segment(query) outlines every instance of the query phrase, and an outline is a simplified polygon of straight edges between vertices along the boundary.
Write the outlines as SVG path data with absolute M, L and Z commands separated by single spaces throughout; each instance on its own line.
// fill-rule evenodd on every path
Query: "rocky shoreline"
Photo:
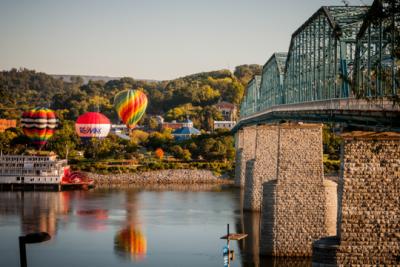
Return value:
M 88 176 L 94 180 L 95 185 L 121 185 L 140 184 L 144 185 L 149 184 L 197 184 L 233 184 L 233 180 L 219 177 L 214 175 L 210 170 L 177 169 L 172 170 L 162 170 L 143 172 L 133 173 L 113 174 L 105 175 L 93 173 L 88 173 Z

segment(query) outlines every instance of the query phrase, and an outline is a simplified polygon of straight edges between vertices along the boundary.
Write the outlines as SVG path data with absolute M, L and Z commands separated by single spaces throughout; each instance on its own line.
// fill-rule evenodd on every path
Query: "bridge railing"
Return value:
M 293 104 L 283 104 L 271 107 L 261 111 L 254 113 L 250 115 L 241 116 L 239 121 L 257 117 L 265 114 L 273 112 L 314 111 L 318 110 L 321 111 L 325 110 L 326 111 L 333 110 L 335 111 L 340 110 L 344 111 L 347 110 L 370 111 L 395 111 L 400 112 L 400 105 L 388 99 L 367 99 L 345 98 L 337 98 L 339 99 L 322 100 L 318 100 L 310 102 L 306 102 Z

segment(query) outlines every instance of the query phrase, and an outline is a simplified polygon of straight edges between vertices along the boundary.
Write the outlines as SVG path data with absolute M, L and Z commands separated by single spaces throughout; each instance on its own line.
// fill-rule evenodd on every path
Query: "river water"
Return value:
M 229 266 L 310 266 L 310 259 L 286 259 L 258 258 L 258 251 L 259 238 L 258 234 L 259 218 L 257 213 L 240 213 L 241 193 L 238 189 L 215 187 L 181 187 L 148 188 L 96 189 L 87 191 L 43 192 L 0 192 L 0 266 L 19 266 L 18 236 L 34 232 L 46 231 L 53 237 L 50 241 L 27 245 L 27 254 L 28 266 L 46 267 L 51 266 L 62 267 L 97 266 L 169 266 L 173 267 L 198 266 L 223 266 L 222 249 L 226 242 L 219 238 L 226 233 L 226 223 L 230 224 L 231 232 L 246 232 L 250 236 L 243 241 L 231 241 L 231 247 L 235 252 L 235 259 Z

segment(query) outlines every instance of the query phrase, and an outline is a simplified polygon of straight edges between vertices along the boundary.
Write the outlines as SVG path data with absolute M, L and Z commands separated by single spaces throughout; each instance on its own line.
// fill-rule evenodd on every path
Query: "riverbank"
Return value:
M 200 184 L 233 184 L 233 180 L 219 177 L 215 175 L 209 170 L 176 169 L 171 170 L 161 170 L 141 172 L 133 173 L 111 174 L 106 175 L 93 173 L 88 173 L 88 176 L 94 180 L 95 185 L 103 186 L 104 185 L 122 185 L 139 184 L 143 185 L 152 184 Z

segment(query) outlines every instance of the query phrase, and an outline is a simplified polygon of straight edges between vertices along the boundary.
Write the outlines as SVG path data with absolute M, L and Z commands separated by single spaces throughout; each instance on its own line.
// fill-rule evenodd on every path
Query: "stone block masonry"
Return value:
M 257 211 L 261 210 L 263 196 L 262 183 L 275 179 L 276 179 L 277 171 L 278 141 L 278 131 L 279 127 L 276 125 L 257 125 L 256 140 L 255 160 L 248 165 L 246 169 L 247 170 L 245 183 L 244 206 L 245 210 Z
M 251 159 L 246 162 L 246 165 L 245 178 L 246 176 L 244 188 L 243 210 L 248 211 L 252 211 L 252 204 L 257 200 L 252 198 L 256 197 L 255 196 L 254 191 L 254 174 L 253 176 L 254 169 L 255 159 Z
M 235 185 L 239 187 L 244 187 L 245 183 L 246 175 L 246 164 L 248 160 L 254 159 L 255 155 L 256 137 L 256 126 L 252 126 L 248 127 L 244 127 L 242 131 L 243 137 L 241 137 L 240 131 L 238 137 L 239 140 L 237 156 L 236 161 L 237 164 L 235 168 Z M 240 162 L 239 160 L 240 157 Z
M 237 150 L 236 148 L 235 165 L 235 179 L 234 183 L 236 187 L 237 186 L 240 187 L 240 183 L 241 177 L 242 169 L 245 168 L 245 162 L 243 159 L 243 148 L 238 148 Z
M 348 266 L 352 265 L 363 266 L 400 266 L 400 133 L 380 133 L 355 132 L 344 135 L 343 164 L 343 175 L 339 182 L 342 197 L 341 204 L 341 217 L 339 235 L 340 242 L 336 257 L 336 264 L 340 266 Z
M 239 185 L 240 183 L 240 178 L 242 166 L 242 160 L 243 146 L 243 142 L 244 134 L 243 129 L 240 129 L 235 135 L 235 151 L 236 155 L 235 156 L 235 185 Z
M 278 129 L 277 138 L 276 178 L 263 183 L 263 203 L 261 221 L 261 236 L 260 253 L 265 255 L 282 256 L 312 256 L 312 242 L 336 231 L 336 221 L 332 222 L 326 218 L 337 217 L 332 214 L 335 206 L 336 196 L 333 184 L 323 180 L 322 124 L 281 124 Z

